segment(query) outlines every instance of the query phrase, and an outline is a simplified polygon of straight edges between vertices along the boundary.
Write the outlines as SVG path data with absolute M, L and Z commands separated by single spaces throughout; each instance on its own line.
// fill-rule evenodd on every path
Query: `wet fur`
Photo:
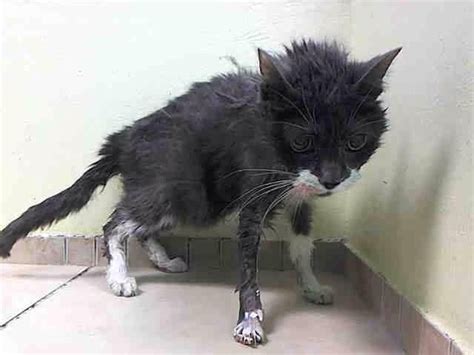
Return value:
M 385 112 L 377 98 L 383 89 L 382 78 L 394 55 L 381 67 L 381 56 L 366 62 L 351 61 L 342 47 L 333 43 L 306 41 L 293 42 L 284 52 L 273 56 L 260 52 L 260 73 L 240 69 L 236 72 L 217 76 L 208 81 L 194 83 L 187 93 L 171 101 L 161 109 L 108 137 L 99 153 L 100 157 L 71 187 L 31 208 L 3 229 L 0 236 L 0 255 L 6 258 L 15 242 L 37 228 L 50 224 L 82 208 L 92 196 L 93 191 L 115 175 L 121 175 L 124 187 L 122 199 L 103 230 L 106 240 L 125 231 L 143 240 L 178 223 L 200 226 L 211 226 L 227 214 L 237 211 L 241 214 L 238 233 L 240 268 L 240 303 L 239 322 L 243 321 L 245 314 L 261 313 L 262 306 L 256 278 L 258 246 L 264 224 L 282 204 L 274 203 L 293 183 L 271 190 L 259 190 L 258 186 L 284 180 L 292 181 L 302 169 L 308 170 L 317 179 L 346 179 L 350 169 L 359 170 L 380 145 L 380 137 L 387 127 Z M 310 235 L 310 206 L 303 202 L 291 215 L 293 229 L 297 234 Z M 355 155 L 344 150 L 345 143 L 355 132 L 363 132 L 367 137 L 367 145 Z M 291 142 L 303 132 L 313 137 L 313 149 L 303 154 L 291 150 Z M 114 240 L 115 250 L 119 252 L 122 246 Z M 252 200 L 257 192 L 267 192 Z

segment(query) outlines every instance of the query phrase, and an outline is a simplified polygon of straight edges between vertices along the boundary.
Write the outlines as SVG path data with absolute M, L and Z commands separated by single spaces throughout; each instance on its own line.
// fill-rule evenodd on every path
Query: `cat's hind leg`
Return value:
M 155 236 L 148 236 L 146 237 L 140 237 L 139 240 L 140 243 L 145 250 L 149 258 L 153 263 L 159 270 L 164 272 L 175 273 L 186 272 L 188 268 L 187 264 L 179 257 L 172 258 L 170 259 L 165 249 L 158 241 Z
M 294 264 L 297 274 L 298 285 L 304 297 L 310 301 L 319 304 L 329 304 L 333 303 L 333 289 L 329 286 L 321 285 L 314 274 L 312 267 L 312 253 L 314 249 L 313 240 L 309 237 L 298 235 L 300 236 L 293 236 L 289 241 L 289 252 L 291 260 Z
M 127 219 L 121 217 L 119 213 L 115 212 L 111 217 L 109 222 L 104 227 L 104 238 L 106 245 L 106 255 L 109 261 L 106 276 L 109 287 L 115 295 L 127 297 L 135 296 L 138 292 L 138 288 L 135 278 L 129 276 L 128 273 L 127 261 L 125 248 L 128 237 L 133 236 L 138 227 L 137 224 Z

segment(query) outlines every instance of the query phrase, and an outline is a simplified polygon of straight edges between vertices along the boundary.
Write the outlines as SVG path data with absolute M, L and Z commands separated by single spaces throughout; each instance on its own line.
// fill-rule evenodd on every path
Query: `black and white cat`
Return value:
M 30 208 L 0 232 L 0 255 L 7 258 L 14 243 L 31 231 L 59 220 L 80 209 L 88 202 L 97 187 L 105 184 L 112 176 L 121 175 L 124 187 L 123 196 L 104 228 L 109 263 L 107 281 L 114 295 L 130 297 L 137 294 L 136 280 L 128 275 L 124 250 L 127 238 L 133 236 L 138 238 L 157 267 L 170 272 L 181 272 L 188 268 L 180 258 L 170 259 L 156 239 L 160 232 L 182 224 L 196 226 L 211 226 L 230 213 L 239 213 L 238 239 L 240 268 L 240 309 L 234 335 L 236 341 L 249 345 L 256 345 L 264 340 L 262 307 L 257 279 L 257 254 L 262 231 L 278 209 L 286 207 L 296 236 L 290 241 L 290 254 L 295 264 L 304 295 L 317 303 L 331 303 L 333 295 L 329 287 L 320 285 L 311 269 L 310 257 L 313 246 L 310 235 L 311 209 L 308 199 L 318 196 L 327 196 L 345 189 L 358 180 L 360 169 L 378 148 L 382 134 L 387 128 L 385 113 L 378 98 L 383 89 L 383 77 L 401 48 L 396 49 L 365 62 L 351 61 L 342 47 L 334 43 L 315 43 L 309 39 L 291 43 L 281 54 L 271 56 L 262 50 L 258 52 L 260 73 L 240 69 L 235 73 L 219 75 L 206 82 L 194 83 L 187 93 L 171 101 L 162 109 L 109 136 L 99 152 L 100 158 L 69 188 Z

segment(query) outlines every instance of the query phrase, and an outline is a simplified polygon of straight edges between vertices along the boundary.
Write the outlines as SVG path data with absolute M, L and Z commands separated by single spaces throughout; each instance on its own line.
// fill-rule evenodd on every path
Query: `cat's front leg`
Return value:
M 298 275 L 298 285 L 304 297 L 309 301 L 320 304 L 329 304 L 333 302 L 334 293 L 331 287 L 320 284 L 313 271 L 312 260 L 314 247 L 313 240 L 308 236 L 311 231 L 311 206 L 305 202 L 296 207 L 290 209 L 291 227 L 296 235 L 291 238 L 289 245 L 290 256 Z
M 312 265 L 312 253 L 314 249 L 313 240 L 307 236 L 297 235 L 298 236 L 293 236 L 289 242 L 289 253 L 295 267 L 297 274 L 298 285 L 304 297 L 310 301 L 319 304 L 329 304 L 333 303 L 333 292 L 332 287 L 320 284 L 313 272 Z
M 257 260 L 258 250 L 261 232 L 261 217 L 262 215 L 256 207 L 246 207 L 240 214 L 240 218 L 238 234 L 238 242 L 240 269 L 240 283 L 238 287 L 240 306 L 238 321 L 233 334 L 236 341 L 245 345 L 256 346 L 264 341 L 264 334 L 262 326 L 263 318 L 263 311 L 260 296 L 260 292 L 257 281 Z

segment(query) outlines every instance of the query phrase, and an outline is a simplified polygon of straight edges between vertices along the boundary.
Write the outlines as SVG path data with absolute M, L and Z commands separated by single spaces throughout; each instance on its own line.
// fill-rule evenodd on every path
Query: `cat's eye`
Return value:
M 358 134 L 349 138 L 347 142 L 347 149 L 351 151 L 357 151 L 361 149 L 365 146 L 367 139 L 366 135 L 362 134 Z
M 291 142 L 291 148 L 296 152 L 305 152 L 309 150 L 313 145 L 313 137 L 310 135 L 301 135 L 297 137 Z

